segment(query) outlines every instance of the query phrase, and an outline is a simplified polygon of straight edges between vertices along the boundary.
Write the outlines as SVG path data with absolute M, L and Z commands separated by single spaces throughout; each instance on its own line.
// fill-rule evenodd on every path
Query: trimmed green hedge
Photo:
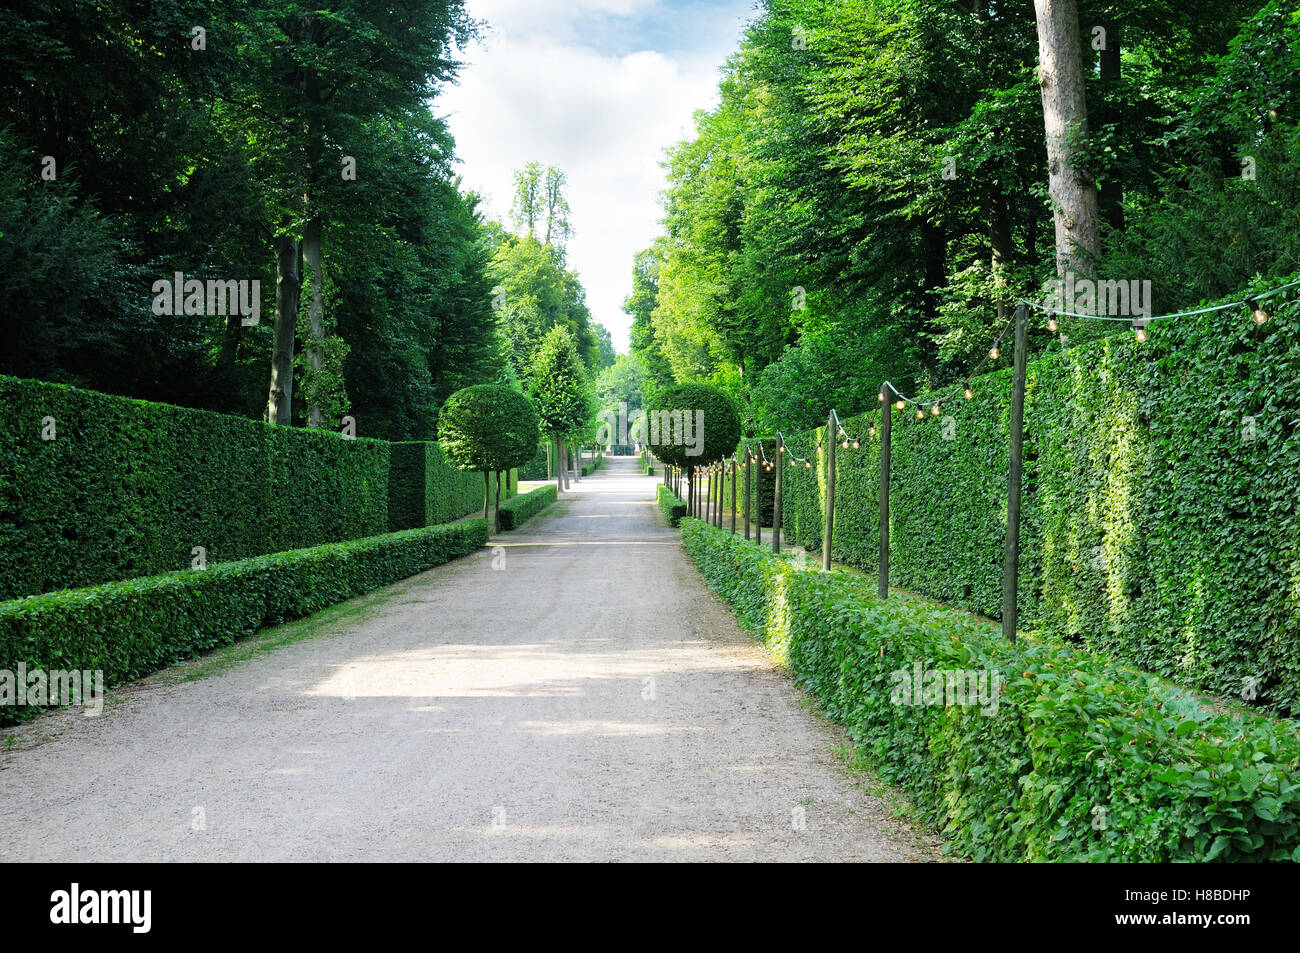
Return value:
M 1144 344 L 1128 332 L 1042 356 L 1028 367 L 1020 597 L 1021 628 L 1080 642 L 1188 686 L 1269 705 L 1281 713 L 1300 714 L 1300 348 L 1300 306 L 1271 299 L 1269 323 L 1259 327 L 1240 309 L 1157 323 Z M 895 413 L 891 503 L 891 584 L 994 618 L 1000 617 L 1005 520 L 1010 370 L 975 379 L 972 400 L 957 399 L 920 423 L 909 410 Z M 838 450 L 835 556 L 849 565 L 874 572 L 878 556 L 879 440 L 870 437 L 860 450 Z M 787 537 L 812 548 L 821 544 L 825 462 L 811 470 L 786 468 L 783 491 Z M 788 438 L 794 453 L 818 460 L 814 430 Z M 865 435 L 877 412 L 844 421 L 851 435 Z
M 582 466 L 581 471 L 581 475 L 585 477 L 590 475 L 603 467 L 603 455 L 598 453 L 587 463 Z
M 480 471 L 460 471 L 447 462 L 439 445 L 433 442 L 412 441 L 392 444 L 392 468 L 394 477 L 389 506 L 389 530 L 393 531 L 447 523 L 474 512 L 481 512 L 483 504 L 483 477 Z M 517 490 L 517 471 L 511 470 L 509 485 L 503 485 L 503 497 L 512 497 Z
M 671 526 L 677 527 L 687 511 L 687 504 L 667 487 L 661 483 L 657 488 L 657 503 L 663 514 Z
M 760 462 L 750 465 L 750 473 L 757 489 L 757 507 L 752 515 L 760 519 L 764 527 L 772 526 L 774 520 L 775 484 L 775 472 L 765 470 L 761 463 L 761 455 Z M 736 490 L 740 506 L 736 513 L 743 515 L 743 508 L 746 495 L 745 454 L 751 449 L 757 454 L 760 443 L 770 461 L 775 461 L 776 455 L 775 441 L 763 441 L 747 438 L 742 440 L 735 453 L 741 464 L 736 475 Z M 725 514 L 731 511 L 731 477 L 729 472 L 719 476 L 722 481 L 722 509 Z M 755 507 L 754 489 L 749 489 L 751 509 Z M 787 466 L 787 476 L 791 469 Z
M 337 433 L 271 426 L 235 416 L 135 400 L 45 382 L 0 376 L 0 409 L 7 424 L 0 432 L 0 599 L 190 567 L 193 547 L 203 546 L 209 563 L 384 533 L 388 528 L 389 444 L 371 439 L 347 440 Z M 45 418 L 53 418 L 53 440 L 42 440 Z
M 682 521 L 684 546 L 712 588 L 787 662 L 792 673 L 848 731 L 885 779 L 906 788 L 928 820 L 975 860 L 1154 861 L 1300 860 L 1300 740 L 1295 722 L 1219 712 L 1148 674 L 1116 668 L 1094 653 L 1026 639 L 1011 647 L 994 631 L 961 614 L 918 601 L 876 599 L 872 581 L 850 573 L 804 570 L 723 530 L 689 519 Z M 906 686 L 919 662 L 927 688 L 937 678 L 998 673 L 1003 680 L 996 696 L 989 690 L 973 705 L 913 696 Z
M 557 487 L 553 484 L 547 484 L 515 498 L 501 506 L 499 517 L 499 527 L 503 532 L 516 529 L 551 504 L 556 502 L 558 495 Z
M 547 444 L 544 442 L 539 445 L 536 455 L 527 463 L 518 469 L 518 478 L 527 481 L 543 481 L 554 477 L 550 472 Z
M 103 670 L 106 686 L 125 682 L 212 648 L 244 638 L 263 627 L 308 614 L 439 565 L 478 549 L 487 542 L 486 524 L 480 519 L 443 526 L 429 527 L 216 564 L 203 571 L 187 570 L 86 588 L 32 596 L 0 604 L 0 669 L 15 670 L 21 661 L 30 669 Z M 0 708 L 0 720 L 12 720 L 21 710 Z

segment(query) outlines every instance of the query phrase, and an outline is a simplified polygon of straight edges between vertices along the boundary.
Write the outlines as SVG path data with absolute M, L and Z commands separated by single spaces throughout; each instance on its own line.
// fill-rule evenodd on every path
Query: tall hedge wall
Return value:
M 482 472 L 460 470 L 448 464 L 438 443 L 414 441 L 392 443 L 392 481 L 389 506 L 389 530 L 395 531 L 447 523 L 482 509 L 484 488 Z M 506 499 L 514 495 L 517 489 L 517 471 L 512 470 L 507 484 L 503 485 L 502 498 Z
M 1077 641 L 1191 686 L 1271 705 L 1281 712 L 1300 713 L 1300 308 L 1293 302 L 1270 307 L 1273 319 L 1259 327 L 1240 309 L 1155 323 L 1145 344 L 1128 332 L 1043 356 L 1028 368 L 1020 601 L 1022 627 Z M 1010 371 L 1004 370 L 976 379 L 971 401 L 957 400 L 923 422 L 895 410 L 891 506 L 891 583 L 991 617 L 999 617 L 1005 522 Z M 834 555 L 850 565 L 874 571 L 878 556 L 879 437 L 838 453 Z M 822 460 L 815 469 L 786 468 L 783 521 L 788 537 L 818 547 L 823 526 L 824 457 L 816 457 L 816 430 L 788 438 L 794 453 Z M 850 434 L 864 434 L 878 412 L 844 421 Z
M 188 568 L 194 546 L 204 546 L 209 563 L 385 533 L 388 521 L 389 446 L 381 440 L 345 440 L 337 433 L 273 427 L 240 417 L 128 399 L 51 383 L 0 376 L 0 411 L 6 424 L 0 432 L 0 599 Z M 45 418 L 53 418 L 53 440 L 42 440 Z
M 208 565 L 449 522 L 482 509 L 482 476 L 452 469 L 436 443 L 390 443 L 298 428 L 274 427 L 241 417 L 129 399 L 45 382 L 0 376 L 0 412 L 7 424 L 0 433 L 0 600 L 190 568 L 195 545 L 204 547 Z M 502 498 L 514 496 L 518 478 L 512 470 Z

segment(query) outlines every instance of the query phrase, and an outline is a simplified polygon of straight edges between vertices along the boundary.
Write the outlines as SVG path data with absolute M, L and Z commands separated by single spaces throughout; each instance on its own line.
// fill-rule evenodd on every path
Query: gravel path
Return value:
M 314 636 L 184 682 L 174 670 L 117 692 L 98 719 L 64 711 L 2 733 L 17 740 L 0 758 L 0 859 L 28 861 L 371 860 L 665 860 L 899 861 L 937 858 L 935 843 L 892 818 L 888 802 L 865 791 L 833 753 L 844 740 L 837 728 L 807 708 L 800 693 L 706 588 L 652 502 L 657 479 L 639 476 L 633 460 L 621 458 L 518 531 L 493 538 L 492 547 L 364 598 L 364 611 L 328 616 Z

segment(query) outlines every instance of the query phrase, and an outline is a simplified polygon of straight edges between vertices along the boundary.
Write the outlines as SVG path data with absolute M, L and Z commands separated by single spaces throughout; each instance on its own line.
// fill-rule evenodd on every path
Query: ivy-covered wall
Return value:
M 1241 309 L 1154 323 L 1144 344 L 1126 331 L 1073 349 L 1056 348 L 1028 365 L 1020 586 L 1021 626 L 1079 642 L 1193 687 L 1300 713 L 1300 307 L 1274 301 L 1268 323 L 1256 326 Z M 891 489 L 891 584 L 995 618 L 999 617 L 1005 528 L 1010 370 L 1002 370 L 973 381 L 974 398 L 943 405 L 940 415 L 917 421 L 912 407 L 894 414 Z M 872 572 L 878 561 L 879 437 L 865 437 L 876 412 L 843 421 L 849 433 L 863 438 L 862 448 L 837 451 L 836 559 Z M 823 527 L 824 455 L 813 430 L 787 438 L 794 453 L 818 460 L 813 470 L 786 467 L 783 522 L 789 539 L 820 547 Z M 1030 321 L 1035 333 L 1044 333 L 1040 316 Z

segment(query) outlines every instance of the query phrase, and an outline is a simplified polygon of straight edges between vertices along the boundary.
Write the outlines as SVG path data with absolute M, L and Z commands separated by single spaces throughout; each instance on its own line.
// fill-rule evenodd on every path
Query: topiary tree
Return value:
M 665 464 L 685 469 L 688 481 L 688 498 L 693 498 L 693 469 L 718 461 L 735 450 L 741 436 L 741 422 L 733 401 L 721 390 L 705 384 L 685 383 L 663 391 L 650 410 L 647 425 L 647 441 L 653 453 Z
M 589 382 L 575 343 L 565 326 L 558 325 L 551 328 L 534 353 L 530 367 L 529 392 L 536 407 L 542 431 L 557 442 L 557 490 L 565 489 L 565 439 L 580 430 L 588 421 L 592 413 Z
M 484 520 L 488 514 L 491 472 L 497 472 L 496 505 L 498 530 L 501 486 L 500 472 L 524 465 L 536 454 L 539 436 L 538 416 L 530 400 L 518 391 L 502 385 L 484 384 L 464 388 L 450 395 L 439 413 L 439 438 L 442 448 L 454 465 L 463 470 L 481 470 L 484 475 Z

